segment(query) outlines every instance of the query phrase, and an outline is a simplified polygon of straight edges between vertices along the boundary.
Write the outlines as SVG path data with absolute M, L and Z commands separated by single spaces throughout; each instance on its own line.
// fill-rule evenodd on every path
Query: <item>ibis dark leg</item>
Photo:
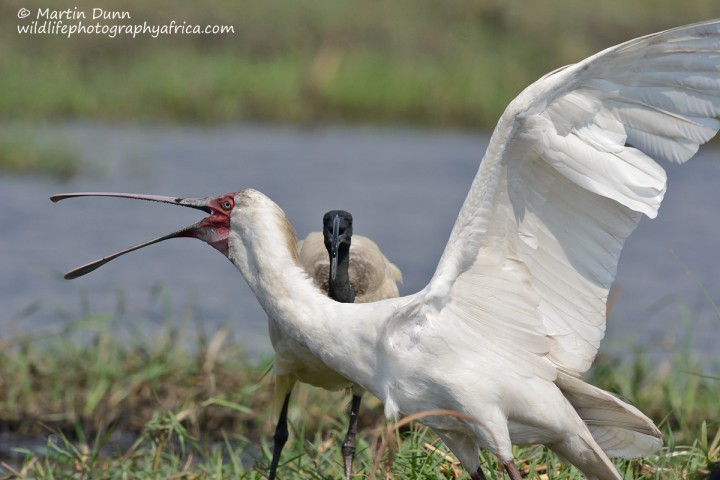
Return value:
M 273 438 L 274 439 L 273 456 L 270 469 L 269 478 L 271 480 L 275 479 L 281 452 L 288 438 L 287 414 L 290 396 L 289 392 L 284 401 Z
M 342 450 L 345 478 L 346 480 L 350 479 L 352 472 L 352 464 L 356 448 L 357 423 L 361 399 L 361 395 L 354 394 L 352 398 L 349 421 L 349 425 L 346 437 L 342 445 Z

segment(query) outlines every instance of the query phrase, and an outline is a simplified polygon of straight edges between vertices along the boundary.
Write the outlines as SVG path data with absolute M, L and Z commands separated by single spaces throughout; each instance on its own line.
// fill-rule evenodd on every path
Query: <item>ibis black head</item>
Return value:
M 341 210 L 333 210 L 326 213 L 323 218 L 323 234 L 325 246 L 330 256 L 330 268 L 331 278 L 335 279 L 337 271 L 338 252 L 341 250 L 348 253 L 351 243 L 353 218 L 349 212 Z

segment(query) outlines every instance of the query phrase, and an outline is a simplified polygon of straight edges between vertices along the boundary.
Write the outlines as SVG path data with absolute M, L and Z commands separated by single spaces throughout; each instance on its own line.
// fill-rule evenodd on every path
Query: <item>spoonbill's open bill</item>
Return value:
M 514 480 L 521 478 L 512 457 L 512 444 L 545 444 L 592 479 L 621 479 L 608 456 L 635 457 L 652 453 L 662 445 L 661 434 L 651 421 L 634 407 L 579 379 L 592 363 L 604 334 L 607 298 L 622 247 L 643 214 L 655 218 L 666 188 L 666 174 L 656 161 L 685 162 L 720 129 L 720 19 L 649 35 L 605 50 L 581 62 L 554 71 L 525 89 L 508 107 L 500 118 L 432 280 L 418 294 L 366 304 L 340 304 L 323 295 L 300 266 L 294 233 L 281 209 L 266 196 L 252 189 L 205 199 L 133 196 L 202 209 L 210 215 L 194 225 L 147 243 L 183 236 L 202 239 L 227 256 L 236 265 L 277 327 L 333 370 L 379 397 L 389 418 L 437 409 L 455 410 L 459 415 L 433 415 L 422 418 L 443 440 L 475 479 L 485 478 L 479 464 L 478 448 L 486 448 L 496 455 Z M 79 276 L 143 244 L 71 271 L 68 278 Z M 78 194 L 54 196 L 55 201 Z
M 345 303 L 374 301 L 398 296 L 397 282 L 402 278 L 399 269 L 386 258 L 375 243 L 366 237 L 353 234 L 353 219 L 351 213 L 336 209 L 323 215 L 323 231 L 310 233 L 306 238 L 298 243 L 300 264 L 324 293 L 334 300 Z M 282 449 L 288 437 L 287 422 L 287 411 L 291 392 L 296 380 L 332 390 L 353 387 L 348 433 L 342 445 L 342 452 L 345 478 L 349 479 L 352 472 L 352 460 L 354 456 L 358 414 L 361 401 L 362 388 L 331 370 L 318 358 L 292 337 L 288 336 L 272 317 L 268 317 L 270 336 L 276 355 L 274 366 L 276 377 L 274 397 L 275 410 L 280 412 L 279 419 L 274 438 L 274 447 L 269 478 L 274 480 Z

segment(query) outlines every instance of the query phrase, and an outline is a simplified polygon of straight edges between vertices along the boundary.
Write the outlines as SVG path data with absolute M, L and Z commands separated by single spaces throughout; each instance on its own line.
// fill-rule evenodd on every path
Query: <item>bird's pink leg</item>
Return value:
M 511 458 L 510 460 L 504 461 L 502 463 L 509 475 L 512 480 L 523 480 L 513 460 Z
M 507 461 L 502 461 L 503 465 L 511 479 L 512 480 L 523 480 L 513 460 L 512 459 Z M 486 480 L 486 477 L 483 472 L 481 467 L 479 467 L 475 473 L 471 473 L 470 476 L 472 480 Z

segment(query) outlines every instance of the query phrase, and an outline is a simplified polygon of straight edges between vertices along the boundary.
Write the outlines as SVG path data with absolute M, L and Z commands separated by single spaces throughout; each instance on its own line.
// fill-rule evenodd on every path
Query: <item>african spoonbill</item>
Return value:
M 338 304 L 321 293 L 301 267 L 293 231 L 281 208 L 256 189 L 200 199 L 118 194 L 201 209 L 210 215 L 189 227 L 88 264 L 70 272 L 68 278 L 78 277 L 129 251 L 173 237 L 197 237 L 220 251 L 240 270 L 267 314 L 277 322 L 276 326 L 336 372 L 380 398 L 388 418 L 439 409 L 455 411 L 456 415 L 432 415 L 421 419 L 437 433 L 475 479 L 484 478 L 477 450 L 484 447 L 497 456 L 513 480 L 521 479 L 512 455 L 512 444 L 545 444 L 592 479 L 622 479 L 608 456 L 633 457 L 650 454 L 662 446 L 661 433 L 641 411 L 580 379 L 595 357 L 605 329 L 607 299 L 624 241 L 644 215 L 655 218 L 666 188 L 666 173 L 656 161 L 684 163 L 720 129 L 720 20 L 714 20 L 660 32 L 623 43 L 542 77 L 513 100 L 500 118 L 430 284 L 416 294 L 367 304 Z M 91 194 L 58 194 L 53 201 L 65 198 Z

